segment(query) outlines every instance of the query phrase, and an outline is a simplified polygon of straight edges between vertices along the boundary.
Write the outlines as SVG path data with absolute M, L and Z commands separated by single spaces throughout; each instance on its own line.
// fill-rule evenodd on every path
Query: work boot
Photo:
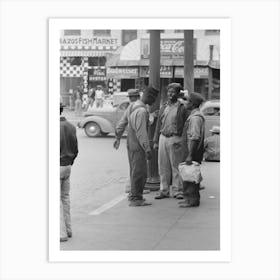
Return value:
M 158 193 L 154 198 L 156 199 L 160 199 L 169 198 L 170 197 L 169 194 L 165 194 L 162 192 Z
M 134 200 L 135 201 L 131 201 L 129 204 L 130 207 L 147 206 L 153 205 L 152 204 L 152 203 L 144 201 L 145 200 Z

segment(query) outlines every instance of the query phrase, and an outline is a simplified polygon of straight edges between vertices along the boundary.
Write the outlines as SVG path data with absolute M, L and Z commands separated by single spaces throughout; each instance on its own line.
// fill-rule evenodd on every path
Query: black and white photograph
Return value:
M 280 98 L 279 92 L 280 4 L 279 0 L 129 0 L 0 0 L 0 278 L 10 280 L 95 280 L 239 280 L 280 280 L 279 158 Z
M 59 95 L 56 100 L 60 103 L 60 222 L 59 250 L 64 253 L 78 251 L 142 251 L 221 252 L 221 210 L 229 221 L 231 213 L 221 207 L 221 165 L 226 166 L 229 158 L 223 162 L 221 158 L 221 139 L 227 135 L 220 120 L 223 116 L 222 102 L 231 95 L 221 79 L 221 53 L 227 56 L 227 50 L 221 50 L 221 29 L 84 29 L 59 29 L 59 48 L 59 78 Z M 229 64 L 224 63 L 224 74 L 228 71 Z M 229 20 L 225 19 L 220 22 L 228 24 Z M 228 96 L 223 99 L 223 91 Z

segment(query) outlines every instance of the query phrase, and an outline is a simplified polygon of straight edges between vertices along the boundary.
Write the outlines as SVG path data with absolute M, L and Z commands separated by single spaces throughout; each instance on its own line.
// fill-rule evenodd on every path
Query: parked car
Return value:
M 78 123 L 78 127 L 83 128 L 87 136 L 92 137 L 100 136 L 100 135 L 104 136 L 110 133 L 114 133 L 116 125 L 118 123 L 127 107 L 128 107 L 129 103 L 128 101 L 124 101 L 119 104 L 114 106 L 112 105 L 105 106 L 102 108 L 97 108 L 93 107 L 89 108 L 87 112 L 84 113 L 84 119 Z
M 210 100 L 205 102 L 201 105 L 200 110 L 201 112 L 205 118 L 205 137 L 207 137 L 210 135 L 210 131 L 209 130 L 214 126 L 220 126 L 220 100 Z
M 114 106 L 109 105 L 102 108 L 97 108 L 93 107 L 88 109 L 88 111 L 84 113 L 84 119 L 78 123 L 78 127 L 83 128 L 87 136 L 92 137 L 101 136 L 99 135 L 105 136 L 110 133 L 114 133 L 115 128 L 129 104 L 129 101 L 124 101 Z M 211 100 L 203 103 L 200 109 L 205 118 L 205 137 L 208 137 L 210 134 L 210 129 L 214 126 L 220 126 L 220 100 Z

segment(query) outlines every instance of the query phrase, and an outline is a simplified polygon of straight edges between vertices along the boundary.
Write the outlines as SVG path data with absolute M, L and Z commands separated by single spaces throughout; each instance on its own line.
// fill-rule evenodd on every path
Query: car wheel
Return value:
M 90 137 L 95 137 L 100 135 L 101 133 L 101 129 L 99 125 L 97 123 L 93 122 L 90 122 L 86 124 L 84 129 L 87 136 Z

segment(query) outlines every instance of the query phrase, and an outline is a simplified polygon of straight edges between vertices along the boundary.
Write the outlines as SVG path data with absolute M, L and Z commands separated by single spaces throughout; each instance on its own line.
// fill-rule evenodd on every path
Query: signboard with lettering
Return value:
M 209 72 L 208 67 L 194 67 L 194 78 L 199 79 L 199 78 L 203 79 L 203 78 L 207 79 L 209 74 Z M 175 78 L 184 78 L 184 68 L 182 67 L 175 67 L 175 72 L 174 74 Z
M 162 56 L 164 57 L 175 58 L 177 57 L 182 58 L 184 55 L 184 39 L 161 39 L 160 44 L 160 51 Z M 150 46 L 149 39 L 143 38 L 141 40 L 141 58 L 149 58 L 150 52 Z M 194 37 L 194 56 L 195 58 L 196 50 L 196 40 Z
M 170 66 L 160 66 L 160 77 L 163 78 L 172 78 L 173 76 L 173 70 L 172 72 L 173 68 Z M 149 73 L 150 71 L 149 67 L 141 67 L 140 70 L 140 77 L 149 77 Z
M 108 37 L 91 37 L 71 36 L 64 36 L 60 38 L 60 41 L 61 49 L 74 49 L 72 48 L 79 49 L 85 49 L 90 48 L 88 49 L 106 50 L 117 49 L 120 45 L 118 38 Z
M 107 78 L 122 79 L 134 79 L 139 77 L 139 73 L 138 68 L 134 67 L 123 67 L 121 68 L 107 68 Z
M 96 66 L 91 69 L 89 69 L 89 79 L 90 81 L 99 80 L 106 80 L 106 68 L 103 66 L 99 67 L 101 66 Z

